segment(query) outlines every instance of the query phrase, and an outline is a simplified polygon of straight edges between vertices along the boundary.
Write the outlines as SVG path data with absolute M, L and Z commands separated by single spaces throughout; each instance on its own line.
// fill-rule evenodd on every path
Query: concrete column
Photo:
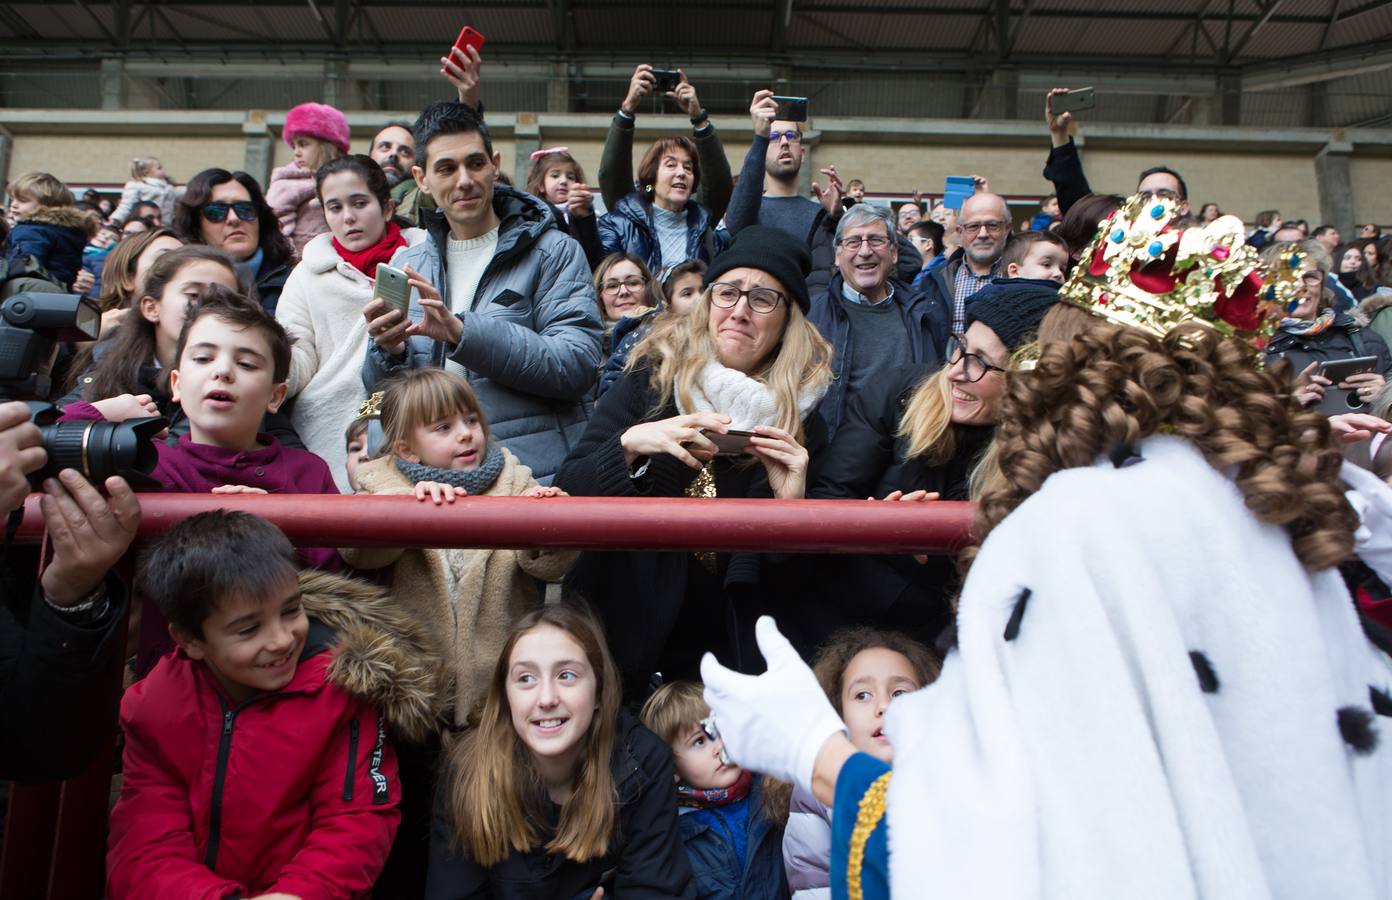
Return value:
M 515 185 L 521 188 L 525 185 L 531 164 L 530 154 L 542 148 L 541 137 L 537 113 L 517 113 L 514 134 L 515 157 L 513 178 Z
M 822 166 L 818 166 L 814 160 L 815 151 L 821 135 L 820 131 L 814 129 L 804 130 L 803 139 L 805 153 L 799 173 L 799 191 L 802 196 L 810 197 L 812 180 L 826 181 L 818 176 L 814 180 L 814 176 Z M 836 160 L 827 160 L 827 164 L 834 164 Z M 852 176 L 842 176 L 847 179 Z
M 118 110 L 126 108 L 126 101 L 124 61 L 119 58 L 107 58 L 101 60 L 99 75 L 102 99 L 102 110 Z
M 347 59 L 330 58 L 325 60 L 323 77 L 322 102 L 341 110 L 361 109 L 363 105 L 362 93 L 357 82 L 351 78 Z
M 567 113 L 571 111 L 570 102 L 571 92 L 570 88 L 569 65 L 564 62 L 555 62 L 550 67 L 550 72 L 547 84 L 546 103 L 546 111 L 552 113 Z
M 273 139 L 266 123 L 264 110 L 254 110 L 249 113 L 241 128 L 245 139 L 245 152 L 243 170 L 250 174 L 264 187 L 268 185 L 273 165 Z
M 10 162 L 12 155 L 14 142 L 13 135 L 6 129 L 0 127 L 0 185 L 8 184 L 10 177 Z
M 1218 79 L 1219 105 L 1219 124 L 1230 126 L 1241 125 L 1241 72 L 1223 72 Z
M 1328 112 L 1328 81 L 1316 81 L 1305 86 L 1306 106 L 1305 125 L 1309 127 L 1330 127 L 1330 122 Z
M 1327 144 L 1317 155 L 1314 160 L 1317 193 L 1319 198 L 1321 222 L 1312 224 L 1331 224 L 1336 226 L 1342 235 L 1349 236 L 1355 234 L 1355 225 L 1350 168 L 1350 159 L 1354 146 L 1349 142 L 1336 139 Z

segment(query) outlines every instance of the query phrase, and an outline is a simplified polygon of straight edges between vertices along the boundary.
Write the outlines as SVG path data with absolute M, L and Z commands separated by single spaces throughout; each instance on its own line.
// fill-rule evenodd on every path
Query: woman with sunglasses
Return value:
M 1315 240 L 1270 245 L 1262 252 L 1267 265 L 1299 270 L 1300 290 L 1289 303 L 1275 333 L 1264 351 L 1267 359 L 1286 358 L 1291 362 L 1290 372 L 1302 382 L 1293 396 L 1305 406 L 1319 404 L 1329 389 L 1352 390 L 1363 404 L 1371 403 L 1385 385 L 1392 363 L 1387 344 L 1372 328 L 1365 327 L 1349 313 L 1337 311 L 1333 303 L 1334 295 L 1327 282 L 1333 261 L 1326 249 Z M 1375 357 L 1372 371 L 1350 375 L 1337 385 L 1317 373 L 1321 364 L 1361 357 Z
M 935 370 L 921 365 L 907 367 L 851 400 L 845 419 L 823 457 L 808 496 L 815 498 L 881 499 L 891 501 L 966 500 L 989 468 L 984 463 L 994 433 L 1012 354 L 1035 336 L 1044 317 L 1058 303 L 1058 290 L 1036 284 L 1017 284 L 992 293 L 968 306 L 966 333 L 952 336 L 946 366 Z M 810 593 L 826 597 L 826 602 L 808 604 L 798 626 L 807 641 L 854 623 L 901 630 L 930 645 L 951 618 L 950 597 L 955 588 L 955 567 L 951 557 L 838 556 L 822 558 L 804 574 Z M 847 611 L 840 599 L 853 595 L 859 599 L 854 610 Z
M 689 315 L 661 317 L 634 349 L 624 372 L 597 405 L 586 431 L 557 474 L 555 484 L 578 496 L 727 497 L 802 498 L 810 459 L 825 442 L 825 427 L 814 411 L 830 380 L 830 347 L 807 320 L 809 255 L 804 245 L 778 230 L 756 226 L 744 230 L 705 274 L 703 294 Z M 583 553 L 567 584 L 587 599 L 601 615 L 622 671 L 627 699 L 641 701 L 657 672 L 666 680 L 695 676 L 701 652 L 709 648 L 734 665 L 758 664 L 753 654 L 738 655 L 735 649 L 752 650 L 752 625 L 768 594 L 761 589 L 759 556 L 749 554 L 650 552 L 596 553 Z
M 214 168 L 201 171 L 190 180 L 175 209 L 174 228 L 189 243 L 214 246 L 228 254 L 236 263 L 240 277 L 254 286 L 255 294 L 268 314 L 273 315 L 293 262 L 293 246 L 281 232 L 276 214 L 267 203 L 257 181 L 245 172 Z

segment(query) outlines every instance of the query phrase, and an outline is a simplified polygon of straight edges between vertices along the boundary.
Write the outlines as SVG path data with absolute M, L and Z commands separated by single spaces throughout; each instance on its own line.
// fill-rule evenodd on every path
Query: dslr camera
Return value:
M 109 476 L 120 475 L 136 488 L 153 489 L 159 486 L 149 475 L 157 461 L 157 451 L 151 440 L 168 426 L 163 417 L 138 418 L 115 423 L 86 421 L 58 422 L 59 410 L 44 399 L 50 396 L 52 367 L 60 341 L 94 341 L 100 334 L 101 314 L 96 303 L 77 294 L 25 291 L 10 296 L 0 304 L 0 400 L 21 400 L 30 407 L 30 421 L 40 428 L 48 462 L 29 477 L 36 490 L 45 478 L 53 477 L 63 468 L 73 468 L 99 488 Z

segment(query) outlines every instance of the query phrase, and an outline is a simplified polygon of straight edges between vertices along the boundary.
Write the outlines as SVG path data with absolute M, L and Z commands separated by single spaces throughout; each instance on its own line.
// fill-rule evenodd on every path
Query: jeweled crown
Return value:
M 1180 324 L 1198 321 L 1226 335 L 1238 335 L 1262 347 L 1274 331 L 1280 313 L 1259 253 L 1247 244 L 1243 222 L 1235 216 L 1223 216 L 1204 226 L 1179 227 L 1175 223 L 1181 216 L 1174 199 L 1140 193 L 1131 197 L 1102 225 L 1060 292 L 1061 299 L 1115 324 L 1136 327 L 1161 337 Z

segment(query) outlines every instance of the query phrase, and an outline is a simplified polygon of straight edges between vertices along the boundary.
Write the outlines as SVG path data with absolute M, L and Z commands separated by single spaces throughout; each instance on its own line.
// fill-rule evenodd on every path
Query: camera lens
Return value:
M 32 483 L 38 484 L 65 468 L 75 469 L 98 488 L 109 476 L 120 475 L 135 484 L 144 484 L 158 461 L 158 453 L 151 439 L 168 424 L 163 418 L 154 417 L 115 422 L 70 421 L 40 426 L 43 446 L 48 455 L 48 461 L 44 468 L 32 475 Z

